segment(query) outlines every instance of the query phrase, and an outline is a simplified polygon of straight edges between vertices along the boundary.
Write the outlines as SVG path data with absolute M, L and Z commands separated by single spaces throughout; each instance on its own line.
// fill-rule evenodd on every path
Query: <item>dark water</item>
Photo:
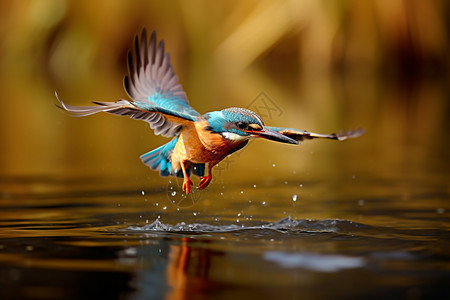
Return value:
M 75 299 L 98 298 L 144 299 L 155 298 L 180 299 L 197 297 L 220 299 L 255 297 L 285 299 L 349 299 L 353 298 L 446 299 L 450 296 L 450 207 L 448 200 L 448 184 L 446 176 L 418 177 L 403 174 L 401 178 L 374 178 L 362 173 L 354 175 L 343 172 L 322 182 L 319 177 L 299 180 L 295 175 L 253 186 L 252 181 L 229 185 L 224 190 L 219 179 L 205 192 L 194 191 L 192 198 L 184 198 L 175 180 L 167 186 L 147 186 L 143 189 L 141 183 L 123 178 L 8 177 L 2 178 L 2 191 L 0 215 L 0 299 Z

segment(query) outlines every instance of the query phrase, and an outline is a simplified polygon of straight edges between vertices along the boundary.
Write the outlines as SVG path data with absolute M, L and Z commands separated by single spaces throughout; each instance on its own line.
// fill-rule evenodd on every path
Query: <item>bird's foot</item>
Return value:
M 202 176 L 200 180 L 200 182 L 198 188 L 199 189 L 201 190 L 207 187 L 210 182 L 212 178 L 212 175 L 207 175 L 209 176 Z
M 183 183 L 183 191 L 185 191 L 187 196 L 190 192 L 190 189 L 193 184 L 191 180 L 189 178 L 185 178 L 184 182 Z

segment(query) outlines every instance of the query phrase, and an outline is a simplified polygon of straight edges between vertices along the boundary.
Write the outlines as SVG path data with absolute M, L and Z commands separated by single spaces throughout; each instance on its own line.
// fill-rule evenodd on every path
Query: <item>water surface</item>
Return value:
M 425 298 L 444 299 L 450 295 L 450 210 L 446 178 L 372 178 L 362 174 L 357 176 L 343 173 L 326 181 L 315 179 L 296 181 L 294 175 L 272 183 L 260 183 L 254 188 L 251 182 L 232 185 L 223 190 L 219 179 L 205 192 L 196 191 L 189 203 L 183 196 L 177 184 L 144 188 L 141 183 L 120 178 L 2 177 L 2 193 L 0 217 L 0 270 L 1 298 L 42 299 L 120 298 L 145 299 L 151 297 L 171 299 L 198 296 L 209 298 L 251 297 L 274 298 L 405 298 L 410 299 Z M 379 187 L 390 185 L 385 191 Z

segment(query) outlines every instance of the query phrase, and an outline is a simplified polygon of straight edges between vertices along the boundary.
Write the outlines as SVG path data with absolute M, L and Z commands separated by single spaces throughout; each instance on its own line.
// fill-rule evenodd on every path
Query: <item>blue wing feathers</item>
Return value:
M 133 50 L 128 53 L 128 75 L 124 80 L 124 85 L 127 92 L 134 101 L 150 104 L 169 110 L 193 116 L 200 116 L 200 114 L 191 107 L 190 107 L 185 93 L 182 87 L 178 82 L 178 78 L 174 71 L 170 61 L 170 57 L 169 53 L 165 53 L 164 41 L 157 42 L 156 34 L 154 30 L 148 43 L 147 33 L 144 27 L 141 35 L 136 36 Z
M 173 111 L 178 112 L 192 116 L 200 116 L 200 114 L 187 104 L 184 99 L 180 98 L 173 94 L 171 95 L 161 95 L 160 93 L 156 93 L 148 96 L 148 100 L 155 105 L 165 109 Z
M 179 118 L 190 121 L 195 121 L 196 119 L 195 117 L 190 114 L 187 114 L 180 111 L 172 110 L 168 108 L 157 105 L 155 105 L 152 103 L 137 102 L 133 102 L 133 105 L 144 111 L 149 112 L 158 112 L 162 114 L 171 116 Z

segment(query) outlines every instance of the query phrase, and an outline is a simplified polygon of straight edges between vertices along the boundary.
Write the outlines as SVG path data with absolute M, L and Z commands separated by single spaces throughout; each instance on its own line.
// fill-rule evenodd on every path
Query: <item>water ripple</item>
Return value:
M 315 220 L 306 219 L 304 220 L 294 220 L 289 217 L 273 222 L 261 223 L 257 225 L 249 226 L 233 224 L 229 224 L 213 225 L 205 223 L 194 223 L 188 224 L 184 222 L 173 225 L 162 223 L 158 218 L 153 223 L 142 226 L 129 226 L 127 230 L 143 232 L 172 232 L 181 233 L 185 232 L 206 233 L 219 233 L 240 231 L 247 230 L 273 230 L 283 232 L 321 232 L 325 233 L 344 232 L 350 232 L 358 228 L 367 226 L 352 221 L 335 219 Z

